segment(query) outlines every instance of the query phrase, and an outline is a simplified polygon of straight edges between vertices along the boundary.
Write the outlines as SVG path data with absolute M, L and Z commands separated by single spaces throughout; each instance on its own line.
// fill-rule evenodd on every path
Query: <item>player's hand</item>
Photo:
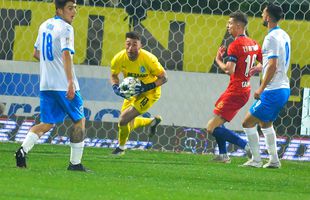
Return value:
M 223 60 L 223 57 L 226 51 L 226 47 L 224 46 L 222 46 L 218 49 L 216 59 L 221 60 Z
M 66 96 L 69 100 L 72 100 L 74 98 L 75 94 L 75 88 L 74 83 L 73 81 L 69 82 L 68 87 L 68 88 Z
M 150 83 L 146 84 L 144 84 L 141 80 L 141 85 L 137 85 L 135 86 L 135 90 L 136 94 L 140 94 L 155 88 L 156 86 L 155 82 Z
M 121 97 L 126 99 L 126 96 L 125 98 L 124 94 L 121 93 L 120 90 L 119 84 L 114 84 L 112 87 L 113 90 L 115 94 Z
M 259 87 L 254 93 L 254 99 L 258 100 L 259 99 L 260 99 L 261 94 L 263 91 L 264 90 Z
M 254 67 L 250 68 L 249 72 L 249 76 L 252 76 L 256 74 L 256 73 L 260 73 L 262 70 L 262 65 L 258 65 L 256 66 L 252 66 Z

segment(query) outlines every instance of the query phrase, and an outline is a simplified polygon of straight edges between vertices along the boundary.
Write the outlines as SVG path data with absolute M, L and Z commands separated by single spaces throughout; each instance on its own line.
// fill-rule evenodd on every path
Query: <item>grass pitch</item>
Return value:
M 221 164 L 211 162 L 212 156 L 150 151 L 127 151 L 123 157 L 115 157 L 110 154 L 112 149 L 93 148 L 85 147 L 83 164 L 90 169 L 92 173 L 75 172 L 67 171 L 70 150 L 69 146 L 47 145 L 36 145 L 28 155 L 28 169 L 19 169 L 15 167 L 14 151 L 18 148 L 19 144 L 11 143 L 0 143 L 0 199 L 8 200 L 13 199 L 29 200 L 42 199 L 58 200 L 62 199 L 67 200 L 99 199 L 110 200 L 115 199 L 119 200 L 156 199 L 167 199 L 171 200 L 178 199 L 199 199 L 232 200 L 237 199 L 258 200 L 296 200 L 300 199 L 305 200 L 310 199 L 310 162 L 302 162 L 282 161 L 282 169 L 265 169 L 243 168 L 237 166 L 246 161 L 246 158 L 240 158 L 232 157 L 232 164 Z

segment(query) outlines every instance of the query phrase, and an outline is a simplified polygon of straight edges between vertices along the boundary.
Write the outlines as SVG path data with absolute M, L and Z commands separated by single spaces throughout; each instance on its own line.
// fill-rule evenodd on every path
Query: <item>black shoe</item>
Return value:
M 84 167 L 81 163 L 79 164 L 74 165 L 70 162 L 68 167 L 67 170 L 74 171 L 76 171 L 89 172 L 90 170 Z
M 120 156 L 125 154 L 125 150 L 123 150 L 118 147 L 111 153 L 114 155 Z
M 17 167 L 22 168 L 26 168 L 26 154 L 21 146 L 15 153 L 16 165 Z
M 148 137 L 151 138 L 156 134 L 157 127 L 160 123 L 162 120 L 163 119 L 159 116 L 155 116 L 154 118 L 155 122 L 153 126 L 152 124 L 150 127 L 150 132 Z

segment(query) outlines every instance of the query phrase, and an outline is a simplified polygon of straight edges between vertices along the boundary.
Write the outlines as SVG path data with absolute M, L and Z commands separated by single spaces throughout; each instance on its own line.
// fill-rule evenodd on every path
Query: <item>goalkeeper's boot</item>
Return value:
M 26 154 L 21 146 L 15 153 L 16 165 L 17 167 L 22 168 L 26 168 Z
M 90 170 L 84 167 L 81 163 L 79 164 L 74 165 L 70 162 L 68 167 L 67 170 L 74 171 L 89 172 Z
M 269 162 L 263 165 L 263 168 L 281 168 L 281 164 L 280 161 L 273 162 L 269 161 Z
M 214 158 L 211 160 L 214 162 L 224 163 L 227 164 L 231 163 L 231 161 L 230 157 L 226 154 L 220 154 L 218 155 Z
M 125 150 L 120 149 L 122 148 L 117 147 L 112 153 L 113 155 L 120 156 L 125 154 Z
M 250 167 L 257 168 L 261 168 L 263 163 L 261 162 L 263 161 L 256 161 L 252 159 L 249 160 L 242 165 L 240 166 L 243 167 Z
M 149 138 L 151 138 L 155 135 L 157 130 L 157 126 L 159 125 L 162 120 L 161 116 L 155 116 L 154 119 L 151 124 L 150 129 Z

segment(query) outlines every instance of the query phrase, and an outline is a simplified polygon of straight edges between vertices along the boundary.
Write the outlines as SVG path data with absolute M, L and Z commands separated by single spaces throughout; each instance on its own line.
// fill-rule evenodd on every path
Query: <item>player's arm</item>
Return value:
M 258 47 L 258 50 L 256 55 L 256 59 L 258 63 L 254 66 L 250 68 L 249 72 L 249 76 L 252 76 L 256 74 L 256 73 L 260 73 L 261 72 L 263 68 L 262 63 L 262 51 L 260 45 L 255 42 Z
M 34 47 L 33 57 L 38 60 L 40 60 L 40 51 L 35 48 Z
M 157 80 L 154 82 L 155 86 L 156 87 L 160 86 L 166 83 L 168 80 L 166 71 L 164 70 L 161 74 L 157 76 Z
M 250 67 L 249 74 L 251 76 L 252 76 L 256 74 L 256 73 L 260 73 L 262 71 L 262 67 L 263 68 L 261 63 L 256 64 L 258 65 L 252 67 L 251 69 Z
M 150 64 L 152 71 L 151 73 L 155 75 L 158 78 L 153 82 L 145 84 L 141 81 L 141 85 L 136 86 L 135 90 L 137 94 L 140 94 L 148 91 L 160 86 L 164 84 L 168 81 L 167 73 L 166 72 L 160 63 L 159 63 L 157 58 L 156 57 L 152 57 L 154 58 L 151 58 L 151 64 Z
M 268 66 L 267 66 L 265 75 L 258 89 L 255 91 L 254 96 L 255 99 L 259 99 L 261 94 L 268 84 L 272 79 L 276 71 L 277 67 L 277 58 L 270 58 L 268 61 Z
M 72 59 L 70 53 L 70 51 L 67 50 L 63 51 L 62 56 L 62 57 L 64 65 L 64 69 L 67 79 L 68 83 L 67 98 L 71 100 L 72 99 L 74 98 L 75 94 L 75 89 L 73 77 L 72 68 Z
M 236 64 L 235 62 L 229 61 L 225 64 L 224 62 L 223 64 L 223 56 L 226 50 L 226 47 L 222 46 L 218 49 L 217 55 L 215 60 L 218 65 L 225 73 L 230 75 L 230 74 L 234 73 L 235 68 Z
M 120 80 L 119 79 L 118 74 L 111 74 L 110 79 L 111 84 L 112 86 L 116 84 L 119 85 Z

